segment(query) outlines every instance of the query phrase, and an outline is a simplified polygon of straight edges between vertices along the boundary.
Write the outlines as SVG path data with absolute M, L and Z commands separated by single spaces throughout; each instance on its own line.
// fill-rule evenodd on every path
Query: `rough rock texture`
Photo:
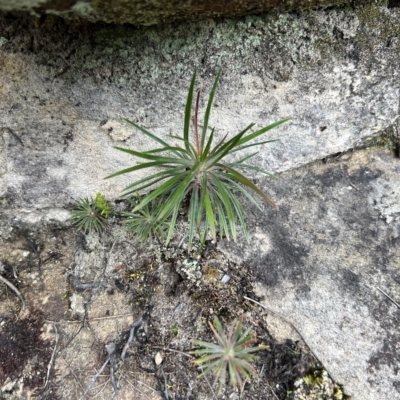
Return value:
M 338 160 L 325 164 L 320 162 L 283 175 L 279 181 L 268 181 L 264 186 L 280 203 L 280 211 L 265 210 L 263 216 L 256 210 L 247 212 L 252 232 L 252 244 L 225 244 L 225 252 L 232 260 L 243 261 L 258 268 L 258 294 L 263 297 L 262 304 L 280 313 L 297 327 L 313 351 L 335 380 L 345 384 L 346 391 L 355 400 L 392 400 L 400 397 L 400 335 L 399 331 L 400 315 L 400 161 L 389 153 L 377 150 L 348 153 Z M 274 335 L 283 339 L 291 335 L 296 339 L 298 335 L 274 315 L 269 314 L 269 326 Z
M 265 214 L 247 212 L 252 240 L 250 245 L 226 245 L 225 250 L 230 257 L 240 259 L 258 268 L 259 291 L 265 304 L 281 313 L 298 327 L 311 347 L 335 379 L 344 385 L 354 400 L 392 400 L 399 396 L 399 308 L 388 296 L 398 303 L 400 298 L 400 221 L 399 161 L 383 152 L 350 153 L 337 162 L 304 166 L 317 159 L 335 160 L 327 156 L 357 147 L 373 136 L 399 140 L 400 50 L 400 11 L 392 0 L 392 8 L 380 7 L 381 2 L 355 2 L 355 8 L 312 11 L 302 14 L 264 15 L 147 27 L 66 22 L 53 16 L 34 18 L 0 15 L 0 211 L 32 223 L 42 220 L 67 221 L 69 214 L 66 209 L 77 197 L 92 196 L 100 190 L 109 200 L 119 197 L 123 187 L 138 176 L 104 181 L 104 176 L 137 162 L 113 150 L 114 145 L 145 149 L 153 145 L 121 121 L 126 116 L 159 135 L 180 134 L 187 87 L 194 70 L 198 71 L 198 86 L 207 94 L 220 67 L 224 70 L 211 119 L 219 137 L 237 132 L 251 122 L 261 126 L 286 116 L 292 116 L 292 121 L 267 136 L 281 141 L 262 148 L 254 163 L 275 173 L 301 167 L 268 183 L 266 190 L 282 205 L 278 212 L 266 208 Z M 282 340 L 292 333 L 270 315 L 267 323 Z M 49 305 L 56 304 L 56 299 L 49 297 Z
M 81 18 L 95 22 L 101 21 L 115 23 L 131 23 L 137 25 L 151 25 L 179 20 L 197 20 L 207 18 L 234 17 L 273 11 L 287 11 L 302 10 L 320 7 L 329 7 L 350 4 L 351 0 L 236 0 L 177 0 L 173 1 L 169 0 L 115 0 L 111 2 L 107 0 L 21 0 L 0 0 L 0 10 L 9 11 L 27 11 L 34 15 L 54 14 L 69 18 Z M 386 1 L 380 0 L 367 0 L 371 3 L 386 5 Z
M 300 15 L 291 14 L 246 17 L 241 19 L 182 23 L 154 28 L 87 24 L 83 25 L 68 24 L 54 17 L 35 19 L 0 16 L 0 195 L 4 209 L 18 209 L 19 217 L 26 212 L 32 222 L 42 218 L 66 219 L 67 215 L 61 208 L 77 198 L 101 191 L 109 198 L 118 198 L 123 187 L 136 177 L 129 176 L 105 181 L 104 177 L 136 162 L 111 147 L 116 145 L 143 149 L 155 145 L 120 120 L 126 116 L 159 135 L 180 134 L 183 124 L 183 113 L 187 90 L 193 70 L 198 70 L 198 85 L 204 94 L 201 103 L 203 109 L 207 94 L 219 68 L 223 67 L 223 75 L 217 94 L 210 124 L 217 127 L 217 136 L 236 133 L 252 121 L 259 127 L 286 116 L 292 116 L 291 122 L 268 134 L 268 138 L 281 138 L 280 142 L 263 147 L 253 163 L 273 172 L 284 171 L 353 147 L 372 135 L 395 131 L 399 112 L 400 60 L 399 21 L 400 9 L 370 6 L 351 10 L 315 11 Z

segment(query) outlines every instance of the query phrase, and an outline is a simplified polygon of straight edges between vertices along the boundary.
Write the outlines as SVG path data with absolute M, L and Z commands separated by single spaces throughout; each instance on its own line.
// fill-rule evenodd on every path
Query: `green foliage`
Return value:
M 175 324 L 173 325 L 172 325 L 171 329 L 171 333 L 175 336 L 177 336 L 178 332 L 178 328 L 176 324 Z
M 341 386 L 333 382 L 328 375 L 327 371 L 323 369 L 317 369 L 310 372 L 302 378 L 304 382 L 307 386 L 307 390 L 312 398 L 316 398 L 316 395 L 322 393 L 326 393 L 327 388 L 330 388 L 331 394 L 328 399 L 341 400 L 351 400 L 351 397 L 345 394 Z
M 107 217 L 103 215 L 105 211 L 104 204 L 101 208 L 97 203 L 97 195 L 95 200 L 90 200 L 87 198 L 81 198 L 76 201 L 76 208 L 71 214 L 72 223 L 75 225 L 78 230 L 82 230 L 84 233 L 101 232 L 104 228 L 107 222 Z M 104 197 L 101 195 L 103 200 L 105 201 Z
M 101 210 L 101 215 L 105 218 L 109 218 L 110 215 L 112 211 L 112 209 L 108 202 L 105 198 L 101 193 L 97 193 L 95 199 L 95 203 L 97 207 L 97 208 Z
M 242 377 L 250 378 L 250 376 L 257 377 L 256 372 L 250 363 L 255 357 L 252 353 L 268 348 L 263 345 L 255 347 L 250 347 L 255 341 L 255 335 L 251 333 L 250 328 L 243 332 L 242 318 L 235 321 L 232 325 L 227 335 L 225 335 L 220 322 L 218 318 L 214 318 L 213 325 L 209 321 L 209 324 L 218 343 L 219 344 L 210 343 L 197 340 L 193 340 L 194 344 L 202 347 L 191 352 L 192 354 L 202 356 L 194 361 L 195 364 L 201 366 L 203 372 L 201 376 L 211 371 L 215 376 L 215 383 L 218 382 L 219 390 L 226 383 L 227 371 L 228 371 L 230 383 L 234 386 L 242 386 Z
M 397 157 L 400 156 L 399 151 L 400 153 L 400 137 L 396 133 L 394 127 L 389 127 L 382 132 L 378 135 L 368 139 L 363 143 L 368 147 L 377 147 L 385 149 L 389 151 L 394 152 Z
M 152 203 L 147 203 L 141 208 L 136 211 L 137 204 L 132 200 L 128 199 L 133 208 L 133 212 L 125 212 L 121 214 L 127 218 L 124 222 L 130 231 L 143 242 L 148 241 L 152 246 L 153 237 L 160 238 L 165 238 L 167 230 L 169 226 L 168 215 L 160 218 L 160 212 L 162 211 L 163 203 L 163 198 L 161 197 L 156 199 Z M 142 199 L 138 193 L 137 197 L 140 203 Z
M 145 152 L 116 147 L 116 149 L 146 161 L 117 172 L 107 178 L 144 169 L 156 167 L 161 170 L 132 183 L 124 189 L 126 195 L 140 191 L 160 182 L 160 186 L 149 194 L 133 209 L 132 213 L 138 212 L 154 201 L 160 206 L 157 210 L 157 218 L 160 222 L 169 217 L 171 218 L 166 239 L 167 244 L 173 235 L 179 209 L 183 201 L 188 200 L 189 238 L 189 247 L 191 247 L 195 233 L 204 241 L 209 230 L 215 241 L 218 236 L 236 239 L 236 223 L 238 219 L 247 241 L 248 237 L 242 206 L 235 193 L 242 193 L 261 210 L 260 206 L 249 192 L 244 187 L 250 188 L 275 208 L 275 203 L 250 180 L 239 172 L 238 168 L 251 170 L 269 175 L 267 171 L 246 163 L 251 158 L 257 154 L 257 151 L 234 162 L 224 162 L 226 157 L 238 151 L 274 141 L 272 140 L 249 144 L 247 143 L 288 120 L 288 117 L 251 133 L 254 123 L 248 126 L 229 140 L 225 137 L 216 144 L 214 142 L 214 127 L 208 136 L 210 114 L 215 93 L 221 72 L 219 71 L 209 97 L 201 131 L 199 132 L 198 116 L 199 104 L 199 91 L 197 95 L 193 119 L 194 127 L 194 142 L 189 141 L 189 132 L 196 74 L 194 74 L 189 89 L 185 111 L 183 137 L 170 135 L 179 144 L 175 145 L 170 144 L 131 121 L 126 121 L 162 146 Z

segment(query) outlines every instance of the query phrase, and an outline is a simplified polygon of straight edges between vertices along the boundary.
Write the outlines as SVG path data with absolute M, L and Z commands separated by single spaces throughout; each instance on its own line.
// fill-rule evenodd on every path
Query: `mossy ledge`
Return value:
M 208 0 L 185 0 L 181 1 L 159 0 L 133 0 L 129 1 L 119 0 L 110 1 L 106 0 L 53 0 L 49 1 L 43 0 L 28 0 L 16 2 L 12 0 L 0 0 L 0 10 L 7 11 L 24 11 L 39 17 L 48 14 L 52 14 L 70 18 L 80 18 L 93 22 L 102 22 L 123 24 L 128 23 L 136 25 L 152 25 L 177 21 L 181 20 L 192 21 L 211 18 L 232 18 L 269 12 L 282 12 L 301 11 L 320 8 L 351 6 L 352 0 L 264 0 L 260 1 L 254 0 L 222 0 L 218 1 Z M 374 6 L 378 4 L 375 0 L 362 2 Z

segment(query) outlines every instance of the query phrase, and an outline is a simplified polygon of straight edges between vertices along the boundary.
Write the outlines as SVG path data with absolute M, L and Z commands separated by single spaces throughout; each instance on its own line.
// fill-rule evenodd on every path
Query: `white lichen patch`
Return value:
M 394 178 L 389 180 L 381 178 L 379 178 L 371 184 L 373 189 L 369 197 L 369 203 L 371 207 L 375 210 L 379 212 L 380 216 L 385 219 L 387 223 L 391 223 L 392 221 L 400 219 L 400 188 L 398 184 L 398 180 Z
M 179 271 L 189 280 L 194 283 L 199 283 L 201 279 L 202 275 L 200 264 L 197 260 L 184 259 L 179 266 Z

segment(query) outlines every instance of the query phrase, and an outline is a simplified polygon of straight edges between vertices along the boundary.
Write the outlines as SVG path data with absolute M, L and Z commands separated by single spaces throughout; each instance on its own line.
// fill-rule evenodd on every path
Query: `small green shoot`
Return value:
M 108 202 L 105 198 L 101 193 L 97 193 L 95 199 L 95 203 L 97 207 L 97 208 L 101 210 L 100 212 L 103 217 L 107 219 L 110 215 L 112 211 L 112 208 Z
M 233 387 L 242 387 L 242 377 L 247 379 L 251 377 L 257 377 L 256 371 L 250 363 L 255 357 L 252 353 L 268 348 L 268 346 L 262 345 L 254 347 L 249 347 L 256 341 L 255 334 L 251 333 L 250 327 L 242 333 L 243 327 L 242 318 L 235 321 L 230 328 L 226 336 L 218 318 L 214 318 L 213 324 L 209 323 L 218 344 L 210 343 L 197 340 L 192 340 L 194 344 L 202 347 L 191 352 L 193 355 L 202 356 L 194 361 L 195 364 L 200 366 L 202 370 L 201 376 L 209 372 L 213 373 L 215 377 L 214 385 L 218 382 L 219 391 L 226 384 L 227 374 L 228 370 L 229 380 Z
M 95 231 L 99 233 L 104 230 L 106 224 L 109 211 L 107 211 L 107 217 L 104 215 L 106 209 L 102 203 L 103 208 L 98 205 L 96 200 L 89 200 L 89 198 L 81 198 L 76 201 L 76 208 L 71 214 L 72 223 L 76 226 L 77 230 L 81 230 L 85 233 L 91 233 Z M 103 196 L 104 202 L 105 200 Z
M 173 325 L 172 325 L 171 329 L 171 333 L 175 336 L 177 336 L 178 332 L 178 328 L 176 324 L 175 324 Z
M 152 247 L 154 236 L 158 239 L 166 237 L 166 232 L 169 226 L 168 215 L 160 219 L 159 215 L 163 204 L 163 198 L 158 198 L 151 203 L 147 203 L 144 207 L 136 211 L 135 210 L 137 204 L 132 200 L 128 200 L 133 208 L 133 212 L 125 212 L 121 214 L 126 218 L 124 221 L 128 229 L 132 234 L 143 242 L 149 242 Z M 140 203 L 142 200 L 141 196 L 137 193 L 137 197 Z

